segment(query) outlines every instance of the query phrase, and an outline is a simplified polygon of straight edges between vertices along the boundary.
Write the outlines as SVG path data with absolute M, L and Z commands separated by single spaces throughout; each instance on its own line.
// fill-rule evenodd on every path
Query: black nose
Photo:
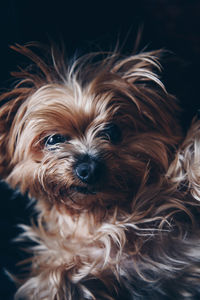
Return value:
M 75 167 L 75 172 L 78 178 L 83 182 L 89 184 L 94 184 L 100 177 L 102 170 L 102 165 L 100 162 L 93 158 L 89 156 L 85 156 L 80 159 L 79 160 Z

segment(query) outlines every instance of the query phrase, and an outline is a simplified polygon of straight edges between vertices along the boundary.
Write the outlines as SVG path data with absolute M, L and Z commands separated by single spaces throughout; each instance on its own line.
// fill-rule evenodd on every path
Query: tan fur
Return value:
M 200 248 L 199 239 L 192 251 L 188 245 L 196 238 L 196 234 L 187 235 L 191 228 L 196 227 L 192 206 L 198 211 L 199 189 L 198 159 L 199 151 L 197 129 L 192 129 L 174 160 L 175 149 L 182 138 L 175 115 L 178 110 L 175 99 L 167 93 L 155 70 L 161 71 L 158 61 L 159 52 L 142 53 L 128 57 L 123 57 L 116 53 L 102 54 L 93 54 L 79 58 L 71 65 L 66 65 L 60 56 L 51 55 L 52 64 L 46 63 L 26 46 L 15 46 L 15 50 L 29 57 L 37 66 L 37 72 L 25 69 L 13 74 L 19 81 L 15 88 L 1 96 L 2 106 L 0 110 L 0 173 L 3 179 L 14 188 L 20 188 L 22 193 L 28 192 L 29 197 L 37 199 L 36 208 L 39 215 L 33 227 L 23 226 L 24 232 L 18 240 L 28 239 L 35 242 L 30 269 L 16 295 L 16 299 L 39 299 L 62 300 L 95 299 L 123 299 L 121 289 L 132 299 L 151 299 L 147 291 L 150 284 L 153 292 L 167 295 L 165 283 L 182 276 L 186 270 L 199 281 L 200 271 L 191 258 Z M 101 157 L 105 172 L 98 182 L 92 185 L 81 182 L 74 172 L 77 157 L 84 154 Z M 122 130 L 122 140 L 117 144 L 112 143 L 111 139 L 102 138 L 101 132 L 109 122 L 114 122 Z M 68 138 L 67 142 L 58 144 L 51 149 L 46 146 L 45 138 L 58 133 Z M 189 276 L 182 280 L 184 287 L 176 288 L 177 299 L 186 299 L 190 293 L 185 286 Z M 89 192 L 85 194 L 73 189 L 74 186 L 86 187 Z M 179 191 L 180 182 L 189 182 L 185 192 Z M 176 242 L 177 248 L 170 253 L 170 246 Z M 138 282 L 142 282 L 144 288 L 138 289 Z M 191 169 L 190 157 L 194 163 Z M 185 219 L 188 225 L 183 226 Z M 191 150 L 194 154 L 191 158 Z

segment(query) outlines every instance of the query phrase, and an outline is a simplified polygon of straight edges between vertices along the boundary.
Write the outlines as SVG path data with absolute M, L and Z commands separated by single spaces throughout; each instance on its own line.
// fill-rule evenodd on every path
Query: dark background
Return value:
M 93 50 L 108 50 L 113 49 L 118 39 L 120 45 L 124 44 L 122 52 L 131 54 L 137 34 L 138 28 L 144 28 L 140 45 L 140 50 L 146 45 L 148 50 L 163 48 L 170 50 L 173 54 L 163 63 L 164 67 L 163 79 L 169 91 L 178 97 L 183 110 L 181 119 L 184 129 L 188 126 L 192 118 L 200 107 L 199 93 L 200 81 L 200 1 L 190 0 L 171 0 L 105 1 L 66 1 L 57 0 L 53 1 L 41 0 L 26 1 L 14 0 L 2 0 L 0 4 L 0 83 L 2 90 L 9 87 L 11 83 L 9 74 L 11 70 L 16 70 L 16 65 L 20 63 L 21 58 L 9 49 L 9 45 L 16 43 L 24 43 L 32 41 L 48 42 L 50 39 L 56 41 L 63 39 L 68 55 L 72 56 L 74 52 L 82 53 Z M 22 254 L 17 249 L 15 244 L 10 242 L 20 230 L 15 225 L 19 223 L 28 223 L 28 216 L 31 209 L 26 206 L 27 201 L 26 197 L 22 197 L 7 188 L 4 184 L 0 182 L 0 243 L 1 251 L 0 262 L 2 266 L 0 273 L 1 278 L 0 285 L 0 299 L 4 300 L 11 299 L 15 289 L 14 285 L 8 278 L 5 272 L 5 268 L 12 272 L 17 272 L 16 262 L 22 258 Z

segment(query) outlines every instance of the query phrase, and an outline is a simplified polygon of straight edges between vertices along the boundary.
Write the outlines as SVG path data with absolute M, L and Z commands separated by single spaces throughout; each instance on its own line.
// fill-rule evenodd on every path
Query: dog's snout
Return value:
M 84 183 L 90 184 L 94 184 L 100 177 L 102 172 L 102 163 L 93 158 L 89 156 L 83 156 L 85 157 L 81 157 L 75 167 L 75 172 L 77 177 Z

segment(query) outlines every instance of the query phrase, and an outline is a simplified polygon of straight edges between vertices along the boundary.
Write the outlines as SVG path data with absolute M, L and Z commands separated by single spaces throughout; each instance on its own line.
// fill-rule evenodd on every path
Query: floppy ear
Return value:
M 34 91 L 41 83 L 41 76 L 35 75 L 34 76 L 30 70 L 20 68 L 19 71 L 10 73 L 18 82 L 13 89 L 0 95 L 0 176 L 3 178 L 8 174 L 11 167 L 11 162 L 14 151 L 15 145 L 15 139 L 12 133 L 14 127 L 16 123 L 16 119 L 19 118 L 18 112 L 20 107 L 24 102 Z M 16 45 L 11 47 L 14 50 L 32 59 L 36 64 L 38 60 L 41 66 L 42 64 L 37 56 L 32 53 L 32 51 L 25 46 Z M 17 129 L 15 127 L 15 132 Z
M 14 149 L 15 145 L 15 141 L 13 140 L 13 136 L 12 134 L 13 128 L 17 114 L 19 108 L 24 101 L 25 97 L 25 90 L 21 91 L 21 90 L 17 88 L 9 92 L 5 93 L 0 96 L 0 106 L 1 104 L 0 111 L 0 175 L 4 178 L 8 173 L 11 166 L 10 164 Z
M 56 70 L 50 70 L 49 65 L 42 60 L 38 55 L 33 52 L 30 48 L 34 46 L 38 49 L 42 47 L 42 46 L 35 44 L 31 44 L 24 46 L 17 45 L 15 46 L 10 46 L 13 50 L 28 58 L 32 63 L 28 68 L 19 68 L 19 70 L 11 73 L 12 77 L 18 82 L 13 89 L 7 92 L 3 93 L 0 97 L 0 175 L 3 179 L 7 175 L 12 167 L 12 163 L 11 163 L 15 147 L 16 138 L 17 134 L 17 121 L 24 115 L 26 108 L 24 104 L 23 109 L 19 109 L 28 98 L 38 89 L 45 84 L 52 83 L 56 76 L 55 77 Z M 51 52 L 51 60 L 54 60 L 53 55 Z M 46 54 L 47 54 L 47 51 L 42 51 Z

